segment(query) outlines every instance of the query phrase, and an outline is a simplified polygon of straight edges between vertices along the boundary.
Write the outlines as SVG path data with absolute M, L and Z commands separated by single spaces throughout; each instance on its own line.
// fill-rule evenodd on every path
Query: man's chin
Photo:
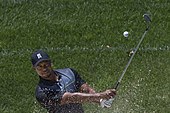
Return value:
M 43 75 L 43 78 L 48 78 L 52 75 L 50 73 L 48 74 Z

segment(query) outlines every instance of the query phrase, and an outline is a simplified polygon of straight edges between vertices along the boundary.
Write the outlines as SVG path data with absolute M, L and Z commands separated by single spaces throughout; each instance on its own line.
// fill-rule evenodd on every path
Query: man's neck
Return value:
M 58 80 L 58 78 L 57 74 L 53 71 L 52 71 L 50 76 L 49 79 L 49 80 L 54 81 Z

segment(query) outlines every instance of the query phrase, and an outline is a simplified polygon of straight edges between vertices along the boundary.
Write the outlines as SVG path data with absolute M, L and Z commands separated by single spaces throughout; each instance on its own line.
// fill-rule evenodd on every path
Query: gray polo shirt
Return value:
M 36 98 L 39 103 L 45 108 L 50 112 L 48 113 L 84 113 L 82 106 L 82 104 L 76 103 L 72 103 L 63 105 L 59 105 L 60 101 L 62 97 L 65 92 L 78 92 L 78 91 L 80 88 L 85 82 L 76 71 L 70 68 L 67 68 L 63 69 L 59 69 L 55 70 L 56 75 L 59 76 L 59 80 L 57 81 L 52 81 L 46 80 L 40 77 L 40 79 L 39 83 L 36 88 Z

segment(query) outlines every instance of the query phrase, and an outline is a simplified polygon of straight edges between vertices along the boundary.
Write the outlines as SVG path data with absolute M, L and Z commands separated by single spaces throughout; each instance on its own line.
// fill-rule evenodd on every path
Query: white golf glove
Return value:
M 103 109 L 104 107 L 107 108 L 111 107 L 111 106 L 113 102 L 114 98 L 112 98 L 108 100 L 102 99 L 100 100 L 100 104 Z

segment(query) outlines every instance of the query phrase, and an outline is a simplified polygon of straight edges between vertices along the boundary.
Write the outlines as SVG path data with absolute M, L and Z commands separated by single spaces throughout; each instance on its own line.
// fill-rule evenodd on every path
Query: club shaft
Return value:
M 126 66 L 125 65 L 125 70 L 124 68 L 123 72 L 119 78 L 114 88 L 115 89 L 117 89 L 120 83 L 128 68 L 132 60 L 138 49 L 146 34 L 148 30 L 148 27 L 143 34 L 142 37 L 139 42 L 134 51 L 134 52 L 130 58 Z

